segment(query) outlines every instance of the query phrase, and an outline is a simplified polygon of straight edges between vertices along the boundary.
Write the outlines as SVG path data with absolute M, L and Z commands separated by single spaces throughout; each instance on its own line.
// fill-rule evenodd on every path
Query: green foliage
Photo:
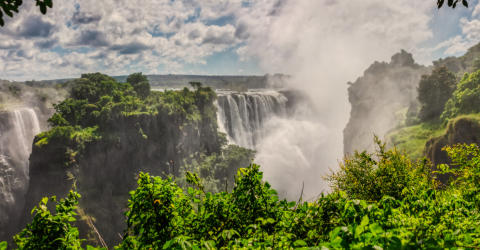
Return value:
M 78 203 L 77 199 L 81 197 L 76 191 L 70 191 L 67 198 L 60 201 L 56 207 L 56 214 L 52 215 L 47 208 L 48 197 L 43 198 L 39 205 L 32 210 L 32 214 L 36 213 L 32 223 L 27 225 L 27 227 L 14 237 L 15 244 L 21 249 L 79 249 L 82 241 L 78 238 L 79 234 L 78 230 L 69 223 L 77 220 L 73 217 L 77 214 L 73 210 L 75 209 L 75 205 Z M 56 201 L 55 196 L 51 198 L 52 203 Z
M 463 114 L 480 113 L 480 72 L 476 72 L 471 74 L 465 73 L 451 99 L 449 99 L 445 106 L 445 109 L 441 116 L 441 120 L 445 120 L 453 118 Z
M 420 110 L 420 106 L 418 101 L 412 101 L 409 106 L 407 111 L 406 116 L 405 124 L 407 127 L 417 125 L 421 123 L 421 120 L 416 117 L 418 117 L 418 113 Z
M 264 179 L 256 164 L 238 170 L 233 190 L 214 194 L 208 192 L 203 181 L 197 173 L 186 172 L 187 187 L 182 190 L 172 178 L 164 179 L 141 173 L 138 180 L 138 188 L 132 192 L 125 211 L 127 227 L 124 233 L 123 242 L 114 249 L 399 249 L 457 249 L 480 248 L 479 208 L 480 152 L 477 146 L 456 145 L 445 149 L 459 167 L 452 169 L 442 165 L 440 173 L 454 173 L 457 178 L 446 187 L 439 189 L 429 177 L 428 163 L 412 164 L 405 155 L 395 149 L 386 151 L 384 145 L 377 140 L 378 149 L 375 155 L 362 152 L 353 157 L 347 156 L 342 163 L 339 171 L 329 177 L 333 180 L 334 192 L 321 195 L 311 202 L 290 202 L 278 199 L 277 194 Z M 57 213 L 54 217 L 45 209 L 47 199 L 42 200 L 33 223 L 14 238 L 20 249 L 81 249 L 77 230 L 69 224 L 74 220 L 73 208 L 79 195 L 71 190 L 68 198 L 57 205 Z M 348 180 L 335 177 L 348 176 Z M 5 248 L 7 243 L 1 243 L 0 247 Z
M 148 82 L 148 81 L 147 77 L 140 72 L 136 72 L 138 73 L 134 73 L 127 77 L 126 82 L 132 84 L 130 85 L 135 86 L 137 84 L 144 82 Z
M 12 18 L 13 18 L 13 12 L 18 13 L 18 8 L 22 5 L 23 1 L 21 0 L 1 0 L 0 3 L 0 8 L 4 11 L 2 12 L 0 9 L 0 26 L 4 26 L 3 14 L 3 12 L 4 13 L 8 16 Z M 52 8 L 53 6 L 53 0 L 36 0 L 36 6 L 39 6 L 40 12 L 45 15 L 47 11 L 47 7 Z
M 460 3 L 460 0 L 448 0 L 448 6 L 453 8 L 453 10 L 456 6 L 459 1 Z M 442 7 L 445 1 L 446 0 L 437 0 L 437 5 L 439 9 Z M 468 8 L 468 2 L 465 0 L 461 0 L 462 4 L 466 7 Z
M 385 143 L 382 143 L 376 136 L 374 142 L 378 147 L 375 154 L 370 154 L 365 151 L 361 152 L 356 151 L 351 155 L 347 155 L 341 164 L 338 172 L 332 172 L 323 179 L 330 181 L 331 186 L 334 191 L 345 191 L 349 198 L 371 201 L 380 201 L 385 195 L 397 199 L 404 198 L 404 189 L 412 187 L 423 189 L 433 188 L 435 183 L 430 180 L 430 170 L 432 166 L 427 159 L 421 159 L 416 164 L 411 162 L 407 155 L 396 148 L 386 150 Z
M 191 85 L 194 90 L 200 90 L 202 87 L 203 86 L 202 83 L 198 82 L 189 82 L 190 86 Z
M 255 156 L 256 151 L 235 145 L 225 145 L 220 154 L 214 153 L 208 155 L 204 151 L 197 156 L 193 155 L 188 159 L 185 160 L 183 165 L 180 169 L 180 178 L 178 178 L 177 182 L 180 187 L 188 187 L 186 176 L 188 172 L 198 174 L 203 181 L 203 185 L 206 191 L 213 193 L 218 193 L 221 191 L 232 190 L 234 186 L 234 176 L 239 168 L 248 165 Z
M 444 66 L 436 69 L 429 75 L 422 75 L 419 85 L 417 89 L 418 93 L 418 101 L 422 104 L 419 112 L 418 117 L 422 122 L 437 118 L 439 118 L 443 111 L 446 103 L 451 97 L 456 88 L 457 81 L 455 75 Z
M 392 147 L 394 146 L 401 150 L 404 150 L 411 160 L 415 161 L 426 156 L 424 150 L 426 144 L 429 139 L 438 137 L 445 134 L 445 128 L 441 122 L 433 120 L 416 125 L 400 129 L 389 134 L 386 137 L 387 146 Z
M 143 98 L 146 98 L 150 93 L 151 89 L 150 85 L 148 81 L 143 81 L 145 82 L 141 82 L 135 85 L 134 84 L 134 89 L 137 94 Z

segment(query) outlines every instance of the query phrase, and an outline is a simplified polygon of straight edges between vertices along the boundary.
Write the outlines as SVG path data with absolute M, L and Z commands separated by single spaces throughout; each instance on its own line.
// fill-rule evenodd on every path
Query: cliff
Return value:
M 453 167 L 452 162 L 446 151 L 442 150 L 445 146 L 451 146 L 455 144 L 478 144 L 480 137 L 480 116 L 476 115 L 467 115 L 458 117 L 455 119 L 450 120 L 445 130 L 444 134 L 429 139 L 426 143 L 424 149 L 424 155 L 432 161 L 435 171 L 439 164 L 447 164 Z M 447 183 L 448 179 L 454 176 L 448 175 L 438 175 L 437 179 L 443 183 Z
M 205 150 L 207 154 L 220 153 L 220 145 L 217 132 L 215 94 L 210 88 L 204 88 L 193 92 L 188 90 L 150 93 L 145 99 L 129 98 L 133 101 L 139 101 L 137 111 L 127 111 L 127 101 L 112 101 L 103 106 L 102 101 L 91 101 L 80 109 L 76 108 L 67 112 L 59 111 L 74 102 L 67 100 L 57 108 L 57 114 L 49 121 L 53 123 L 67 119 L 68 123 L 61 126 L 56 125 L 53 129 L 36 137 L 30 159 L 30 182 L 20 223 L 20 228 L 24 228 L 31 218 L 30 212 L 38 203 L 42 197 L 52 196 L 65 197 L 74 183 L 82 197 L 80 201 L 78 225 L 82 236 L 95 241 L 95 237 L 84 235 L 93 230 L 86 221 L 88 216 L 109 247 L 118 244 L 125 228 L 123 210 L 129 197 L 129 191 L 135 190 L 139 172 L 147 172 L 155 176 L 170 174 L 174 162 L 176 176 L 179 172 L 182 161 L 193 153 Z M 89 86 L 99 86 L 109 79 L 97 80 L 91 76 L 87 76 Z M 67 116 L 72 113 L 85 115 L 78 119 Z M 80 87 L 85 88 L 86 84 L 75 82 L 73 89 Z M 118 89 L 123 88 L 123 84 L 115 83 Z M 123 89 L 122 95 L 133 91 Z M 70 126 L 75 122 L 82 125 Z M 105 107 L 112 108 L 105 112 Z M 89 90 L 84 93 L 93 93 Z
M 354 149 L 361 151 L 366 150 L 373 151 L 373 146 L 372 141 L 374 134 L 382 138 L 392 129 L 400 123 L 404 118 L 400 111 L 407 108 L 411 102 L 417 98 L 416 87 L 421 75 L 431 72 L 431 67 L 427 67 L 416 64 L 411 54 L 403 50 L 392 56 L 390 63 L 382 62 L 375 62 L 365 71 L 363 76 L 358 78 L 355 82 L 349 83 L 348 93 L 351 106 L 350 118 L 344 130 L 344 153 L 351 153 Z

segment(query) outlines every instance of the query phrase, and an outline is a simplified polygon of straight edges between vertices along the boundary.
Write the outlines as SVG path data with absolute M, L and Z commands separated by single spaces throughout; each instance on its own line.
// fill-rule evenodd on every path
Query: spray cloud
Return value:
M 257 163 L 261 165 L 267 180 L 285 196 L 291 199 L 297 198 L 305 181 L 305 198 L 313 197 L 324 189 L 328 189 L 328 184 L 323 182 L 320 175 L 328 171 L 328 167 L 335 169 L 343 155 L 343 130 L 349 118 L 349 106 L 346 82 L 355 80 L 374 61 L 389 60 L 391 55 L 403 48 L 410 49 L 420 42 L 432 36 L 428 26 L 430 12 L 435 6 L 428 2 L 412 2 L 369 0 L 365 1 L 307 0 L 266 0 L 256 2 L 250 12 L 242 14 L 237 23 L 236 37 L 244 40 L 245 44 L 236 51 L 245 60 L 256 59 L 262 68 L 268 72 L 280 72 L 292 75 L 290 87 L 305 90 L 310 94 L 316 110 L 316 115 L 299 116 L 295 119 L 279 119 L 271 120 L 268 134 L 257 147 Z

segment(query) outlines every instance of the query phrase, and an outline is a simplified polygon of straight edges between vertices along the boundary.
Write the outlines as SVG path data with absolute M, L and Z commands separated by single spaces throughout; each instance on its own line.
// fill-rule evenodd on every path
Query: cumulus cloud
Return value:
M 87 13 L 78 11 L 73 14 L 71 21 L 74 25 L 77 25 L 88 24 L 100 21 L 102 18 L 102 16 L 98 14 Z

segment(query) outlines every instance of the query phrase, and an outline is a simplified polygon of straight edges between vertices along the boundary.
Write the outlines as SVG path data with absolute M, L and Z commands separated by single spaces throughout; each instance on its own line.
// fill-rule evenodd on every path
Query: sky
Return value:
M 318 67 L 342 65 L 341 69 L 348 71 L 349 80 L 355 80 L 374 60 L 390 62 L 390 56 L 402 49 L 412 53 L 417 62 L 426 65 L 439 58 L 462 55 L 469 47 L 480 41 L 480 7 L 477 0 L 469 0 L 470 8 L 459 6 L 455 9 L 444 7 L 438 11 L 435 0 L 423 1 L 391 1 L 368 0 L 364 1 L 344 0 L 183 0 L 55 0 L 53 9 L 48 9 L 47 15 L 41 15 L 33 0 L 26 0 L 20 8 L 20 13 L 11 18 L 4 16 L 6 25 L 0 28 L 0 79 L 19 80 L 73 78 L 87 72 L 100 72 L 110 75 L 125 75 L 135 72 L 150 74 L 254 75 L 263 75 L 267 73 L 309 74 L 307 68 L 316 67 L 314 57 L 321 57 Z M 333 50 L 340 53 L 332 55 Z

